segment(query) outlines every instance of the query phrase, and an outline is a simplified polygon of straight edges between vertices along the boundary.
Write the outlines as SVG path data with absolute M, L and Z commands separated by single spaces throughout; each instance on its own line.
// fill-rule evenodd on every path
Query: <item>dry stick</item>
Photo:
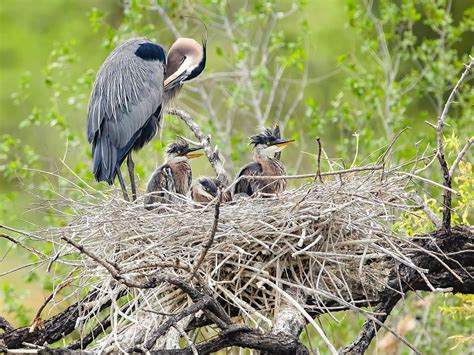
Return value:
M 219 218 L 220 209 L 220 205 L 222 194 L 220 190 L 217 197 L 217 201 L 215 206 L 214 219 L 213 225 L 210 233 L 209 238 L 201 253 L 192 273 L 189 279 L 190 280 L 194 278 L 206 255 L 208 251 L 212 245 L 214 241 L 215 236 L 217 229 Z
M 63 235 L 63 236 L 59 237 L 62 239 L 73 246 L 81 252 L 81 253 L 86 255 L 101 265 L 110 273 L 112 277 L 118 281 L 124 280 L 123 276 L 118 273 L 117 267 L 108 262 L 105 261 L 100 258 L 91 252 L 87 250 L 81 245 L 75 242 L 71 239 Z
M 411 128 L 407 127 L 405 127 L 399 132 L 397 134 L 392 140 L 391 142 L 383 154 L 377 159 L 377 163 L 385 163 L 385 159 L 387 156 L 391 151 L 393 147 L 393 146 L 401 135 L 407 130 Z
M 212 149 L 210 141 L 210 136 L 203 133 L 200 127 L 191 117 L 186 111 L 177 108 L 173 108 L 168 111 L 168 114 L 176 116 L 180 118 L 192 131 L 196 137 L 200 142 L 208 158 L 210 163 L 214 170 L 218 179 L 226 186 L 230 183 L 230 178 L 226 171 L 222 162 L 219 156 L 217 148 L 214 150 Z
M 317 137 L 316 139 L 318 146 L 317 165 L 317 171 L 316 175 L 319 179 L 322 184 L 323 182 L 321 174 L 321 158 L 322 148 L 321 144 L 320 137 Z M 315 178 L 316 180 L 316 177 Z
M 274 130 L 274 134 L 277 139 L 280 139 L 281 137 L 281 132 L 280 128 L 278 124 L 276 124 Z M 280 151 L 275 154 L 275 159 L 277 160 L 281 160 L 281 151 Z
M 58 288 L 53 291 L 45 300 L 36 313 L 36 314 L 31 323 L 30 330 L 30 332 L 34 332 L 37 327 L 41 327 L 42 323 L 41 318 L 41 314 L 44 309 L 48 304 L 54 297 L 56 295 L 64 288 L 68 286 L 73 281 L 71 280 L 65 280 L 60 284 Z
M 299 179 L 314 178 L 318 176 L 318 173 L 307 173 L 309 174 L 292 175 L 270 176 L 256 176 L 244 175 L 239 177 L 232 182 L 232 184 L 227 187 L 224 191 L 225 192 L 229 191 L 232 187 L 242 180 L 244 179 L 255 180 L 260 180 L 267 179 L 271 180 L 292 179 Z M 376 166 L 372 166 L 356 168 L 347 169 L 335 171 L 327 172 L 323 172 L 319 175 L 324 177 L 325 176 L 334 176 L 347 174 L 355 172 L 368 171 L 375 171 L 383 169 L 383 166 L 378 165 Z
M 46 257 L 46 255 L 33 248 L 32 248 L 25 244 L 21 242 L 6 234 L 0 234 L 0 238 L 4 238 L 14 243 L 27 250 L 33 254 L 37 256 Z
M 144 346 L 149 350 L 154 346 L 159 337 L 163 335 L 168 331 L 170 327 L 178 322 L 182 319 L 188 316 L 196 313 L 204 308 L 211 303 L 210 297 L 204 297 L 204 298 L 195 303 L 169 318 L 169 319 L 162 324 L 160 326 L 153 335 L 147 342 Z
M 318 145 L 317 164 L 317 171 L 315 176 L 314 177 L 313 181 L 313 185 L 315 184 L 317 179 L 319 178 L 320 182 L 323 183 L 321 171 L 321 159 L 322 147 L 320 139 L 320 137 L 317 137 L 316 140 Z M 307 191 L 305 195 L 293 206 L 291 210 L 292 210 L 298 207 L 307 197 L 313 190 L 313 186 L 311 186 Z
M 474 143 L 474 137 L 471 137 L 463 148 L 459 153 L 452 165 L 449 171 L 449 174 L 451 178 L 453 177 L 455 170 L 457 167 L 459 163 L 467 152 L 472 144 Z
M 438 120 L 437 131 L 437 155 L 441 168 L 442 168 L 444 181 L 443 183 L 446 188 L 451 188 L 452 180 L 446 159 L 444 155 L 443 142 L 443 129 L 449 108 L 454 99 L 455 96 L 461 85 L 468 75 L 474 65 L 474 58 L 470 57 L 471 60 L 453 89 L 446 102 L 442 112 Z M 449 232 L 451 227 L 451 216 L 452 196 L 450 190 L 445 190 L 443 194 L 443 218 L 442 227 L 445 232 Z M 461 152 L 463 156 L 466 152 Z

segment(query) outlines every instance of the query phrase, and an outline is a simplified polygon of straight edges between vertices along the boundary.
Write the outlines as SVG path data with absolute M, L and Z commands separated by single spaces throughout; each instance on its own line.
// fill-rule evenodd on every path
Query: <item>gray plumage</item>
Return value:
M 107 58 L 98 72 L 89 103 L 87 119 L 87 131 L 88 141 L 92 144 L 93 166 L 93 173 L 98 181 L 106 181 L 112 185 L 116 172 L 116 167 L 121 165 L 128 153 L 133 149 L 139 149 L 155 136 L 160 127 L 162 115 L 163 87 L 165 64 L 163 60 L 146 60 L 136 55 L 137 50 L 144 44 L 156 45 L 158 51 L 163 49 L 144 38 L 135 38 L 125 42 L 114 50 Z
M 191 38 L 178 38 L 170 49 L 168 56 L 162 47 L 145 38 L 135 38 L 127 41 L 118 47 L 108 56 L 97 74 L 89 103 L 87 119 L 87 131 L 88 141 L 92 144 L 93 172 L 97 181 L 106 181 L 111 185 L 117 175 L 125 199 L 129 200 L 125 184 L 120 171 L 120 167 L 126 157 L 132 192 L 133 200 L 136 200 L 136 187 L 134 175 L 134 165 L 131 151 L 140 149 L 155 136 L 160 129 L 164 108 L 180 89 L 185 81 L 191 80 L 199 75 L 204 70 L 206 62 L 206 43 L 200 44 Z

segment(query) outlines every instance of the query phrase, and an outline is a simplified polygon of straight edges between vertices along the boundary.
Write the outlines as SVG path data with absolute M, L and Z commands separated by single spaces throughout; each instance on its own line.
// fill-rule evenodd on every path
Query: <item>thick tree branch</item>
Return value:
M 472 228 L 462 227 L 455 227 L 449 233 L 443 230 L 433 233 L 432 238 L 418 240 L 418 244 L 424 248 L 413 255 L 412 259 L 416 266 L 427 270 L 426 279 L 421 276 L 419 272 L 405 265 L 399 264 L 395 265 L 389 277 L 388 285 L 380 295 L 380 299 L 375 311 L 382 314 L 376 316 L 376 319 L 383 323 L 404 294 L 411 290 L 424 290 L 431 291 L 431 286 L 441 289 L 448 289 L 453 292 L 474 293 L 474 252 L 472 248 L 474 244 L 474 232 Z M 381 325 L 367 318 L 359 335 L 353 343 L 341 350 L 341 353 L 354 354 L 364 354 Z M 447 270 L 445 266 L 457 268 L 455 270 Z

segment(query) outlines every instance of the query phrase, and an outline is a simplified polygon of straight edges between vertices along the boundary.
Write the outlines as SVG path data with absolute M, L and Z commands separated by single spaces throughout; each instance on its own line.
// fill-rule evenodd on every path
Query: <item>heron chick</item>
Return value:
M 194 153 L 203 147 L 190 147 L 187 141 L 180 137 L 178 139 L 167 147 L 164 164 L 158 167 L 152 175 L 147 185 L 146 194 L 144 200 L 144 205 L 146 209 L 151 210 L 157 207 L 152 205 L 159 203 L 172 203 L 176 202 L 176 194 L 186 195 L 190 189 L 192 182 L 192 171 L 189 162 L 190 159 L 196 158 L 205 155 L 202 153 Z
M 218 196 L 219 190 L 223 191 L 225 188 L 219 180 L 213 178 L 207 177 L 200 177 L 194 181 L 191 187 L 191 197 L 195 202 L 200 203 L 206 204 L 208 203 Z M 221 202 L 229 202 L 233 199 L 229 192 L 222 192 L 221 199 Z
M 275 158 L 275 154 L 283 150 L 288 145 L 295 141 L 292 139 L 279 138 L 273 130 L 266 128 L 263 133 L 255 135 L 250 138 L 253 148 L 254 162 L 245 165 L 238 173 L 237 180 L 243 176 L 283 176 L 287 174 L 284 166 L 279 160 Z M 286 179 L 259 179 L 243 178 L 235 184 L 233 195 L 246 195 L 251 196 L 260 192 L 263 196 L 271 194 L 276 194 L 285 191 L 287 184 Z
M 132 151 L 139 150 L 153 138 L 160 129 L 164 108 L 177 93 L 185 82 L 195 78 L 204 70 L 206 62 L 206 43 L 200 44 L 193 39 L 185 38 L 178 38 L 167 55 L 162 47 L 145 38 L 133 38 L 124 42 L 110 53 L 97 73 L 89 102 L 87 118 L 87 139 L 92 145 L 93 173 L 97 181 L 105 181 L 111 186 L 117 175 L 125 199 L 129 200 L 124 181 L 121 174 L 120 168 L 126 157 L 132 192 L 134 201 L 136 198 L 136 189 Z

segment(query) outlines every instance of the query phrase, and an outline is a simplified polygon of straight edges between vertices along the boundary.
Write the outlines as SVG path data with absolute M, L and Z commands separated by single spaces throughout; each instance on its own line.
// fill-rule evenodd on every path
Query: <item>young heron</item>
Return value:
M 218 180 L 208 177 L 201 177 L 194 181 L 191 187 L 191 198 L 196 202 L 204 204 L 208 203 L 217 197 L 220 188 L 222 192 L 225 188 Z M 229 202 L 233 199 L 229 192 L 223 192 L 221 198 L 221 202 Z
M 203 147 L 190 147 L 188 143 L 183 138 L 179 137 L 176 141 L 168 146 L 166 152 L 165 162 L 155 170 L 148 183 L 144 200 L 144 205 L 146 209 L 151 210 L 157 207 L 152 204 L 161 203 L 172 203 L 176 201 L 174 194 L 186 195 L 191 187 L 192 181 L 192 172 L 189 164 L 189 160 L 204 155 L 203 153 L 194 153 Z
M 291 139 L 278 138 L 276 134 L 273 130 L 266 128 L 263 133 L 255 135 L 250 138 L 253 145 L 254 162 L 245 165 L 240 171 L 237 176 L 237 180 L 242 176 L 282 176 L 287 174 L 285 168 L 279 160 L 275 158 L 276 153 L 280 152 L 288 145 L 295 141 Z M 281 193 L 286 190 L 287 183 L 286 179 L 259 179 L 243 178 L 234 186 L 234 196 L 238 194 L 243 194 L 251 196 L 258 192 L 264 195 Z

